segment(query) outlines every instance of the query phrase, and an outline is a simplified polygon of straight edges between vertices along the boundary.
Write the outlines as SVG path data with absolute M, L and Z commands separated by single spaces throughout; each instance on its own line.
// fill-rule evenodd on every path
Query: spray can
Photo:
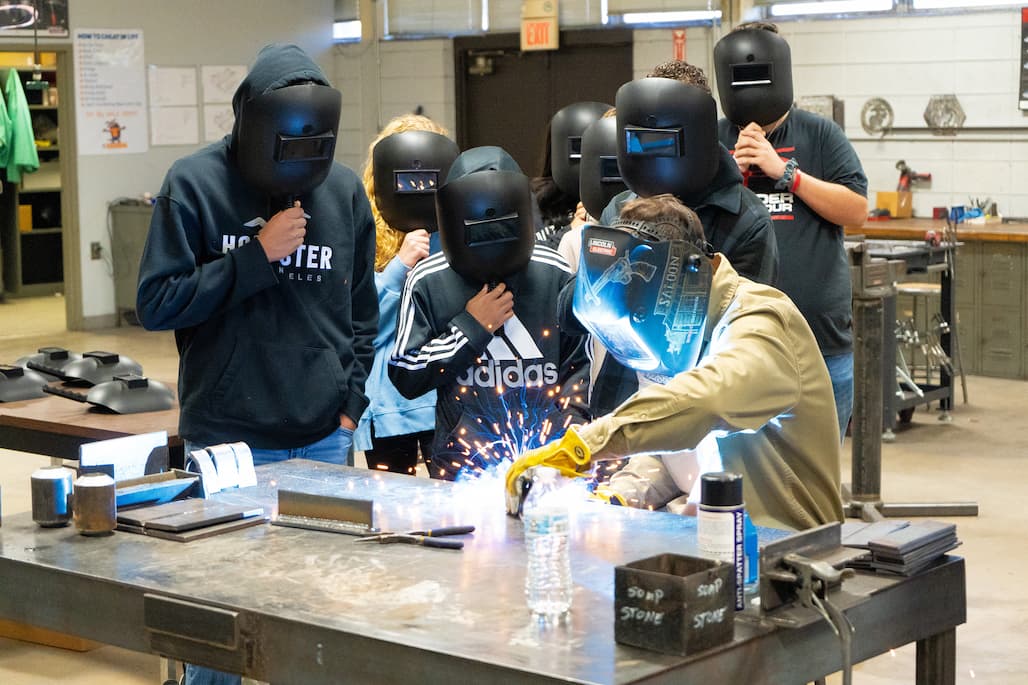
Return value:
M 698 508 L 697 523 L 699 553 L 702 557 L 722 561 L 733 565 L 733 576 L 735 580 L 735 603 L 737 611 L 745 608 L 745 559 L 744 548 L 745 532 L 742 475 L 726 472 L 712 472 L 701 475 L 701 501 Z

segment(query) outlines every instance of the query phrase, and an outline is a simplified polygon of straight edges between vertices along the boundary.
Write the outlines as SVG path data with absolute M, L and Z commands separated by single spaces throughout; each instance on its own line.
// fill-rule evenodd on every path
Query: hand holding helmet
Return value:
M 306 233 L 307 217 L 299 201 L 295 201 L 292 207 L 281 211 L 274 215 L 257 234 L 257 238 L 265 252 L 269 262 L 278 261 L 295 252 L 303 242 Z
M 430 240 L 428 231 L 424 229 L 417 229 L 405 234 L 403 241 L 398 251 L 397 256 L 404 265 L 410 268 L 429 255 L 430 249 Z
M 499 330 L 513 315 L 513 294 L 501 283 L 491 289 L 486 285 L 467 302 L 465 309 L 480 324 L 488 330 L 494 332 Z

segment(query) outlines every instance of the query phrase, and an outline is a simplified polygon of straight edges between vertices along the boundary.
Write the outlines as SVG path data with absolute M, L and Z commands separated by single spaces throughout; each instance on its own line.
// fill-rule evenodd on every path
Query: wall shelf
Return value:
M 3 293 L 14 296 L 39 296 L 63 291 L 63 259 L 62 192 L 65 176 L 65 164 L 60 153 L 60 119 L 62 111 L 60 104 L 51 100 L 51 93 L 56 94 L 58 77 L 64 78 L 55 67 L 45 66 L 41 71 L 43 80 L 49 84 L 49 89 L 26 89 L 26 96 L 36 139 L 52 141 L 53 145 L 35 146 L 41 164 L 37 171 L 23 175 L 21 185 L 6 183 L 0 201 L 3 277 Z M 23 86 L 32 80 L 33 67 L 0 67 L 0 73 L 6 75 L 9 68 L 14 68 L 19 73 Z M 55 60 L 55 53 L 42 53 L 42 59 Z

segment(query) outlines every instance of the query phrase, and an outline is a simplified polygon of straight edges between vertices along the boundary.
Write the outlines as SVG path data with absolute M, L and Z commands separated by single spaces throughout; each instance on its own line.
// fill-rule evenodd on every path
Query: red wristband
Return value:
M 790 192 L 795 193 L 800 185 L 801 177 L 801 173 L 799 169 L 795 169 L 794 176 L 792 183 L 790 187 Z

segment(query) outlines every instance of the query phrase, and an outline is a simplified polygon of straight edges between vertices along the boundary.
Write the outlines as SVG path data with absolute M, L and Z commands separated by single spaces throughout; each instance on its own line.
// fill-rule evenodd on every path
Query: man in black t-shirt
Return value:
M 812 328 L 832 379 L 841 434 L 845 434 L 853 404 L 853 367 L 850 278 L 842 225 L 862 224 L 867 214 L 867 180 L 858 156 L 843 132 L 833 121 L 793 107 L 790 48 L 772 23 L 741 24 L 718 42 L 713 53 L 721 106 L 726 116 L 718 122 L 719 141 L 731 150 L 749 188 L 764 202 L 774 222 L 780 265 L 777 287 L 793 300 Z

